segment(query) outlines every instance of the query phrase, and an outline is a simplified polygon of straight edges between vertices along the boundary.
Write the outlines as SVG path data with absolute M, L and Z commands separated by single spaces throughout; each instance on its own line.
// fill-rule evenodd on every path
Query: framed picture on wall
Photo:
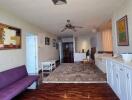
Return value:
M 117 38 L 118 46 L 129 46 L 129 42 L 128 29 L 128 21 L 127 16 L 126 16 L 122 17 L 122 18 L 118 20 L 116 24 L 118 25 L 116 25 L 117 27 Z
M 60 48 L 59 47 L 59 44 L 57 42 L 56 44 L 56 49 Z
M 50 38 L 49 37 L 45 37 L 45 45 L 50 45 Z
M 8 25 L 0 23 L 0 50 L 13 49 L 20 49 L 21 47 L 21 29 Z
M 54 47 L 56 47 L 56 39 L 54 39 L 52 40 L 53 46 Z

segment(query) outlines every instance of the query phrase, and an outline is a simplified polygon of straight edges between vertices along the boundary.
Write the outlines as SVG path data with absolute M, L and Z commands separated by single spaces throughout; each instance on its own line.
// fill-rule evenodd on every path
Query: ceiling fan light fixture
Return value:
M 55 5 L 62 5 L 67 3 L 67 1 L 65 0 L 52 0 Z
M 95 29 L 94 27 L 92 30 L 93 33 L 96 33 L 97 31 L 96 27 Z

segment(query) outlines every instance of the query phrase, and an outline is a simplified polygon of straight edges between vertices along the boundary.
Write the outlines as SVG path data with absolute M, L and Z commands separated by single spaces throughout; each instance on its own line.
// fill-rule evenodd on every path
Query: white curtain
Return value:
M 110 29 L 102 31 L 102 41 L 103 51 L 112 51 L 113 50 L 112 47 L 112 31 Z

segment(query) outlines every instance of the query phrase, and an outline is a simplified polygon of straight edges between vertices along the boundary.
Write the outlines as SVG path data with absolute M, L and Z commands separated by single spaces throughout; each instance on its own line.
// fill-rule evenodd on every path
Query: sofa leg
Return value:
M 37 90 L 40 84 L 37 80 L 36 82 L 37 84 L 36 83 L 36 88 Z

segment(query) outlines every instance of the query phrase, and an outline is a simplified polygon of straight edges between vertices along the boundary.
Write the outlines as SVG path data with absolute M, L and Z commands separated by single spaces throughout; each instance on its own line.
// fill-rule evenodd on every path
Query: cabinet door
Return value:
M 119 69 L 118 64 L 117 64 L 113 62 L 112 64 L 113 70 L 113 87 L 112 87 L 115 93 L 119 96 Z
M 119 73 L 119 66 L 122 66 L 120 64 L 114 63 L 113 64 L 113 89 L 115 93 L 116 93 L 119 98 L 120 94 L 120 86 Z
M 113 73 L 112 62 L 108 60 L 107 61 L 107 82 L 112 88 L 113 82 L 112 84 L 113 80 Z
M 105 74 L 106 72 L 106 59 L 102 59 L 102 65 L 101 69 Z
M 121 66 L 119 66 L 119 72 L 120 86 L 120 99 L 123 100 L 127 100 L 127 96 L 126 91 L 127 93 L 126 88 L 126 74 L 125 67 Z
M 126 88 L 127 100 L 132 100 L 132 94 L 131 96 L 132 92 L 132 69 L 130 69 L 126 67 Z

